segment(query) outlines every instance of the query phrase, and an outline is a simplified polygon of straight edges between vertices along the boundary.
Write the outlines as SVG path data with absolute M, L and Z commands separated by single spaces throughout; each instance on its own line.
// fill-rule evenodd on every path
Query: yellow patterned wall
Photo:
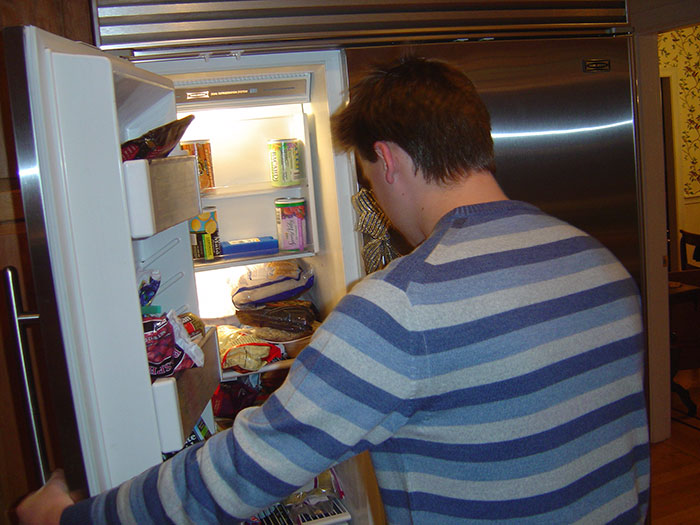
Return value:
M 678 104 L 678 121 L 676 125 L 680 130 L 681 142 L 680 146 L 681 156 L 681 166 L 677 166 L 677 172 L 682 178 L 682 192 L 684 197 L 700 197 L 700 25 L 682 29 L 659 34 L 658 42 L 659 56 L 659 66 L 662 71 L 673 71 L 677 80 L 677 92 L 672 94 Z

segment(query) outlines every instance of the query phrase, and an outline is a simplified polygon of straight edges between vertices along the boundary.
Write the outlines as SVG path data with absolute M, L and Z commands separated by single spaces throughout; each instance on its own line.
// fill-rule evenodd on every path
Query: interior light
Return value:
M 207 319 L 216 319 L 231 316 L 235 314 L 235 310 L 231 298 L 233 290 L 237 287 L 240 276 L 246 272 L 246 266 L 240 266 L 200 272 L 195 273 L 195 277 L 198 300 L 200 307 L 200 317 Z

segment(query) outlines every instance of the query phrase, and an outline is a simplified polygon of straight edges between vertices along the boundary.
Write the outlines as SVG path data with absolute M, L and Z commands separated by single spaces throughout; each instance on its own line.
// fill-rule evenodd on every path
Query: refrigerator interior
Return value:
M 197 56 L 185 59 L 145 61 L 137 65 L 172 79 L 178 97 L 177 112 L 180 117 L 191 114 L 195 116 L 182 141 L 206 140 L 210 142 L 215 187 L 202 192 L 202 206 L 216 206 L 221 242 L 277 235 L 274 200 L 281 197 L 300 197 L 305 199 L 307 210 L 307 242 L 303 251 L 233 261 L 226 257 L 195 265 L 201 315 L 205 318 L 224 318 L 233 314 L 230 291 L 244 265 L 258 262 L 298 257 L 313 269 L 315 284 L 309 296 L 323 314 L 327 314 L 354 281 L 360 278 L 363 272 L 358 248 L 361 241 L 354 231 L 351 197 L 357 186 L 352 160 L 346 155 L 334 155 L 331 144 L 329 116 L 343 103 L 346 87 L 344 56 L 339 51 L 326 51 L 252 56 Z M 273 187 L 270 182 L 269 140 L 296 138 L 302 142 L 301 156 L 304 179 L 299 186 Z M 186 98 L 186 93 L 216 90 L 244 93 L 220 100 Z M 203 289 L 213 287 L 205 299 Z M 223 281 L 223 286 L 207 285 Z
M 350 156 L 334 154 L 331 143 L 329 115 L 343 103 L 346 90 L 344 54 L 336 51 L 252 56 L 198 56 L 187 59 L 145 61 L 137 65 L 171 79 L 175 88 L 178 118 L 195 115 L 181 141 L 207 141 L 210 145 L 214 187 L 202 190 L 202 207 L 216 207 L 220 241 L 232 241 L 269 236 L 278 237 L 274 200 L 281 197 L 304 198 L 306 205 L 306 243 L 303 250 L 240 258 L 225 256 L 209 261 L 197 259 L 194 266 L 199 312 L 208 324 L 237 324 L 231 295 L 247 266 L 271 261 L 289 259 L 300 262 L 314 274 L 314 286 L 301 297 L 314 303 L 323 317 L 361 276 L 360 237 L 355 231 L 351 197 L 357 190 L 354 168 Z M 369 500 L 376 501 L 376 484 L 370 462 L 365 456 L 344 462 L 336 468 L 345 492 L 344 503 L 356 523 L 374 523 L 377 509 Z M 271 185 L 269 140 L 295 139 L 301 142 L 301 167 L 304 177 L 299 185 L 280 187 Z M 290 361 L 264 366 L 263 371 L 279 370 L 289 366 Z M 223 371 L 224 380 L 236 380 L 238 373 Z

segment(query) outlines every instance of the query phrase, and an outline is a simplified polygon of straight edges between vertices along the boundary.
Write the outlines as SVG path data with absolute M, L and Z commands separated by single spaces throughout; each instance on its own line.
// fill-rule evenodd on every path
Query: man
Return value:
M 643 347 L 639 294 L 631 277 L 607 250 L 586 234 L 522 202 L 508 200 L 493 177 L 493 150 L 488 113 L 467 76 L 438 61 L 410 58 L 374 71 L 351 92 L 350 103 L 332 118 L 337 146 L 355 152 L 381 209 L 415 249 L 357 284 L 316 332 L 309 347 L 300 354 L 286 382 L 261 408 L 242 411 L 230 432 L 220 433 L 195 450 L 188 450 L 117 489 L 64 510 L 61 523 L 107 521 L 107 516 L 140 523 L 173 521 L 203 523 L 243 518 L 283 497 L 331 465 L 361 451 L 370 450 L 389 524 L 436 524 L 492 521 L 516 523 L 644 523 L 648 500 L 649 458 L 645 403 L 642 389 Z M 46 487 L 64 499 L 54 507 L 37 495 L 20 508 L 30 517 L 32 508 L 60 510 L 69 503 L 59 481 Z

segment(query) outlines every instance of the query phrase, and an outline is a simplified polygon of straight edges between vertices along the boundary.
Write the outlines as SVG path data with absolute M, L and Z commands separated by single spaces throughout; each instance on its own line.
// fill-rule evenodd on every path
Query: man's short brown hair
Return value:
M 449 64 L 436 60 L 414 57 L 405 57 L 386 66 L 377 66 L 350 91 L 349 104 L 332 115 L 332 130 L 335 147 L 341 150 L 354 151 L 369 162 L 375 162 L 378 158 L 373 146 L 376 141 L 394 142 L 409 154 L 417 169 L 421 169 L 427 181 L 446 182 L 458 179 L 471 170 L 494 170 L 494 156 L 489 113 L 471 81 L 464 73 Z

